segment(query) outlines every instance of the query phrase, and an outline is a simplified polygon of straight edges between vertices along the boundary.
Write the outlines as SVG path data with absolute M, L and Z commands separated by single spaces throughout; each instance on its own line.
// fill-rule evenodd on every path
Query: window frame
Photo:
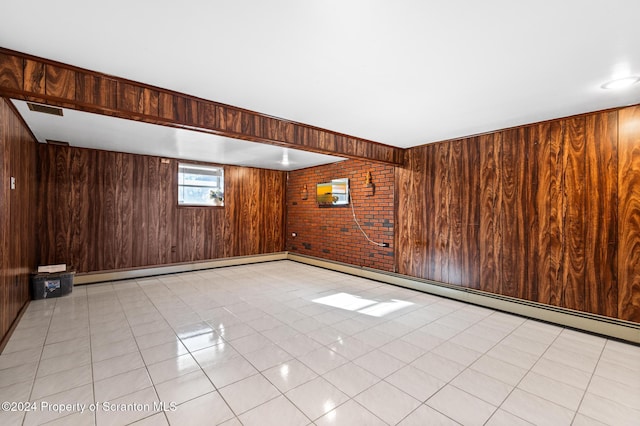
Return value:
M 176 177 L 177 203 L 177 207 L 192 208 L 224 208 L 225 204 L 225 180 L 226 170 L 224 165 L 187 161 L 178 161 L 177 164 Z M 200 169 L 204 170 L 209 169 L 219 169 L 221 173 L 220 180 L 223 195 L 221 204 L 207 204 L 180 202 L 180 195 L 182 188 L 186 187 L 203 188 L 216 188 L 212 186 L 200 185 L 189 185 L 182 184 L 180 180 L 181 168 L 191 168 L 195 170 Z

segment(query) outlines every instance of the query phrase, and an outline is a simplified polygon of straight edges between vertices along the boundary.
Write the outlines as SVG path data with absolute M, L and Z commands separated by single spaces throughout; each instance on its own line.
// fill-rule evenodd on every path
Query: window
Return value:
M 224 171 L 222 167 L 205 166 L 193 164 L 179 163 L 178 172 L 178 205 L 206 206 L 224 206 Z

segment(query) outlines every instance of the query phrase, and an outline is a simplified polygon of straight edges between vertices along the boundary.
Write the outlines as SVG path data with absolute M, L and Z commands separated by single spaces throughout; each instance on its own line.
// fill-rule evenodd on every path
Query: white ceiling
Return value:
M 84 0 L 32 1 L 4 0 L 2 6 L 3 22 L 0 28 L 0 46 L 300 122 L 401 147 L 406 147 L 584 112 L 640 102 L 640 84 L 627 91 L 604 91 L 599 85 L 612 78 L 625 73 L 640 74 L 640 0 L 541 0 L 529 1 L 495 0 L 478 1 L 374 0 L 241 0 L 231 1 L 209 0 L 117 0 L 94 2 Z
M 73 146 L 181 159 L 289 171 L 343 160 L 342 158 L 223 137 L 201 132 L 151 124 L 73 110 L 64 109 L 62 117 L 29 110 L 27 103 L 23 101 L 13 100 L 14 104 L 40 143 L 49 140 L 67 142 Z

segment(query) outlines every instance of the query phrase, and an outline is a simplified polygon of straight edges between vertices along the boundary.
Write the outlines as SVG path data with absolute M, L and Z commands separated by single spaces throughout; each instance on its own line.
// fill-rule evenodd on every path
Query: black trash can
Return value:
M 73 285 L 74 271 L 65 271 L 67 272 L 43 273 L 32 274 L 31 279 L 31 298 L 34 300 L 64 296 L 72 292 Z

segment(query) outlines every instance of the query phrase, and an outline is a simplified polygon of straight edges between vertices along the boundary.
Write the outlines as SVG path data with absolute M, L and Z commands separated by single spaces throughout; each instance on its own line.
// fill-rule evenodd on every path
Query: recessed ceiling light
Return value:
M 620 89 L 627 88 L 639 82 L 640 80 L 640 76 L 631 76 L 617 79 L 604 83 L 600 88 L 607 89 Z

